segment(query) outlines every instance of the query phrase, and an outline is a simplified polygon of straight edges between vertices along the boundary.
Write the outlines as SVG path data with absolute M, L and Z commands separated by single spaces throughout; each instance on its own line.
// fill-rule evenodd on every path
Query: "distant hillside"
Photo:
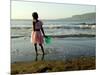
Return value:
M 96 23 L 96 13 L 94 12 L 90 13 L 87 13 L 79 15 L 74 15 L 71 17 L 67 18 L 53 19 L 41 19 L 45 21 L 45 20 L 48 21 L 56 21 L 54 20 L 63 21 L 70 21 L 68 22 L 72 21 L 79 22 L 77 21 L 84 23 L 89 22 Z M 32 19 L 10 19 L 13 21 L 32 21 Z
M 94 11 L 93 13 L 89 13 L 78 15 L 73 15 L 72 17 L 60 19 L 61 20 L 72 21 L 76 21 L 87 20 L 91 20 L 95 21 L 96 19 L 96 13 Z

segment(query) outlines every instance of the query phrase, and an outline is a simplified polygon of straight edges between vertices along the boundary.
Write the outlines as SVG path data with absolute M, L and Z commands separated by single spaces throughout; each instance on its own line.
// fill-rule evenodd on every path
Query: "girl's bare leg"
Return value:
M 36 53 L 36 55 L 38 55 L 37 50 L 37 44 L 34 44 Z
M 44 56 L 45 52 L 44 54 L 44 49 L 42 45 L 43 44 L 39 44 L 39 46 L 40 46 Z

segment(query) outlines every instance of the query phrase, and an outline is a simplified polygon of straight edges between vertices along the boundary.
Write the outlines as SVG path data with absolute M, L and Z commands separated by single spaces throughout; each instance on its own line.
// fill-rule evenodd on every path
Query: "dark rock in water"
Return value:
M 51 68 L 46 66 L 40 66 L 38 71 L 36 72 L 49 72 L 47 71 L 52 69 Z

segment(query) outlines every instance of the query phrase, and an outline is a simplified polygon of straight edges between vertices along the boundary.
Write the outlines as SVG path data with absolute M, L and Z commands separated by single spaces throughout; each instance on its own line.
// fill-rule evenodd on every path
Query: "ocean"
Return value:
M 43 20 L 43 27 L 46 35 L 48 35 L 52 37 L 51 44 L 48 45 L 44 43 L 44 48 L 46 53 L 48 53 L 44 56 L 44 60 L 66 60 L 73 57 L 88 56 L 95 56 L 96 50 L 96 23 L 93 21 L 76 21 L 54 20 Z M 32 61 L 36 59 L 36 57 L 34 47 L 30 40 L 31 38 L 32 24 L 32 20 L 11 20 L 11 62 L 27 61 Z M 38 47 L 38 50 L 41 54 L 41 51 Z M 40 54 L 39 59 L 40 61 L 41 56 Z

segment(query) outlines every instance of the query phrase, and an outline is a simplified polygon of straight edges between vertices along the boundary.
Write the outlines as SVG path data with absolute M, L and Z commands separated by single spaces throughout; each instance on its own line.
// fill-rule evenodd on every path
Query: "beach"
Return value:
M 81 57 L 83 56 L 80 57 L 76 59 L 71 59 L 64 61 L 37 61 L 23 62 L 19 62 L 11 64 L 11 74 L 28 74 L 37 73 L 41 73 L 56 72 L 61 72 L 66 71 L 64 72 L 69 71 L 75 71 L 79 70 L 77 71 L 84 70 L 95 70 L 96 68 L 96 63 L 95 59 L 96 61 L 95 57 L 90 56 L 92 57 Z
M 16 38 L 12 39 L 12 43 L 14 42 L 12 49 L 14 49 L 16 50 L 12 50 L 11 63 L 12 61 L 11 68 L 11 74 L 22 74 L 41 73 L 58 72 L 66 71 L 70 71 L 85 70 L 95 70 L 96 68 L 96 59 L 95 54 L 96 56 L 95 45 L 95 37 L 77 37 L 57 38 L 52 38 L 52 40 L 51 44 L 44 44 L 44 49 L 46 54 L 43 56 L 41 51 L 39 47 L 38 50 L 39 55 L 37 57 L 35 53 L 34 47 L 31 42 L 30 39 L 30 37 L 19 37 L 21 38 Z M 17 49 L 15 49 L 16 47 Z
M 11 1 L 10 28 L 10 44 L 11 66 L 11 70 L 10 74 L 13 75 L 20 74 L 18 75 L 25 74 L 45 73 L 58 72 L 64 72 L 75 71 L 92 70 L 96 70 L 96 6 L 94 5 L 88 5 L 74 4 L 56 3 L 40 2 L 36 2 L 25 0 L 13 0 L 15 1 Z M 43 43 L 34 43 L 31 41 L 37 41 L 42 42 L 42 35 L 43 37 Z
M 68 71 L 85 70 L 92 70 L 96 69 L 95 61 L 96 59 L 96 29 L 94 24 L 92 25 L 81 25 L 80 23 L 76 25 L 77 24 L 70 24 L 66 22 L 53 21 L 46 21 L 47 24 L 43 24 L 45 25 L 43 27 L 46 35 L 51 37 L 51 42 L 50 44 L 46 44 L 44 40 L 44 42 L 43 46 L 44 46 L 45 55 L 43 56 L 40 48 L 38 45 L 38 53 L 39 55 L 37 57 L 35 51 L 34 46 L 31 42 L 31 35 L 32 29 L 31 25 L 29 25 L 27 24 L 31 22 L 30 21 L 26 22 L 25 20 L 25 24 L 27 25 L 23 25 L 24 21 L 22 21 L 22 24 L 15 21 L 13 25 L 12 23 L 11 30 L 11 73 L 14 74 L 21 74 L 32 73 L 53 72 Z M 45 38 L 43 39 L 45 40 Z M 19 24 L 16 24 L 17 23 Z M 49 24 L 51 25 L 48 25 Z

